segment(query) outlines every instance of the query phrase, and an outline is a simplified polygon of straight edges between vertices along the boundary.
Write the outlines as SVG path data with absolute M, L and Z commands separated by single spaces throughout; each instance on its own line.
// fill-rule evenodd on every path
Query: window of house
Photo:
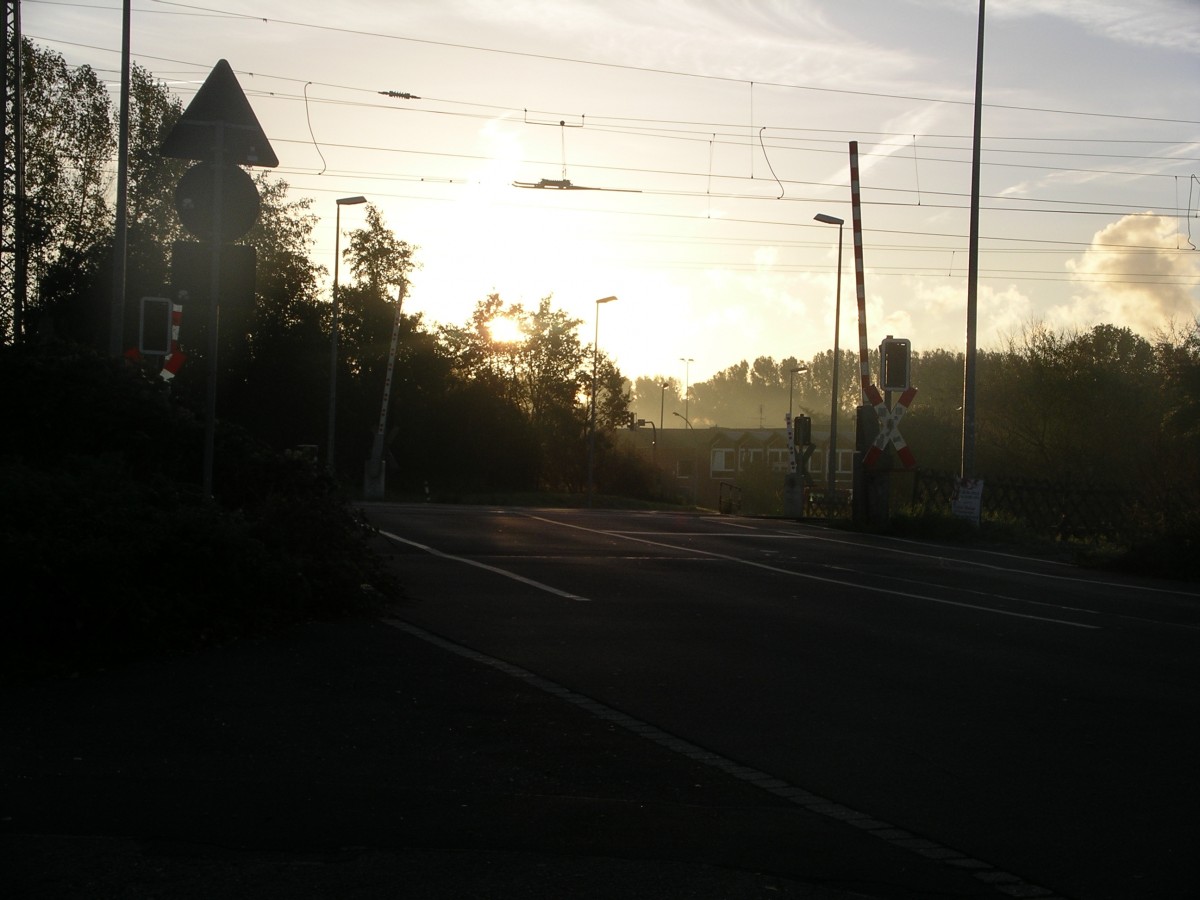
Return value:
M 679 478 L 689 478 L 693 476 L 694 472 L 694 459 L 679 459 L 676 464 L 676 476 Z
M 762 449 L 754 448 L 744 448 L 739 451 L 738 460 L 739 471 L 744 471 L 749 468 L 761 463 L 763 455 Z
M 735 471 L 736 459 L 736 451 L 731 448 L 721 448 L 711 450 L 711 459 L 710 470 L 713 475 L 732 473 Z
M 790 464 L 789 454 L 787 448 L 772 448 L 767 450 L 767 459 L 770 470 L 776 472 L 784 472 L 788 471 Z

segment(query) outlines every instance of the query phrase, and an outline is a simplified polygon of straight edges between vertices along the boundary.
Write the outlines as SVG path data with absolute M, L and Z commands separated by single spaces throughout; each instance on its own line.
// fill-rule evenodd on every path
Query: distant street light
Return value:
M 685 413 L 683 417 L 685 421 L 688 421 L 689 409 L 688 410 L 690 385 L 689 378 L 689 369 L 690 363 L 696 361 L 692 358 L 680 358 L 680 361 L 685 362 L 685 389 L 684 393 L 685 405 Z
M 684 421 L 686 428 L 692 432 L 692 437 L 689 439 L 692 445 L 692 473 L 691 477 L 693 490 L 693 505 L 698 505 L 698 484 L 697 449 L 695 443 L 694 430 L 690 421 L 686 416 L 673 410 L 673 415 Z
M 837 458 L 837 421 L 839 366 L 839 337 L 841 280 L 844 219 L 824 214 L 819 214 L 814 217 L 816 221 L 826 224 L 835 224 L 839 227 L 838 238 L 838 254 L 835 311 L 831 400 L 830 444 L 828 469 L 827 516 L 833 518 L 833 503 L 836 486 Z
M 600 305 L 617 300 L 617 296 L 609 296 L 595 301 L 596 306 L 595 317 L 595 327 L 593 347 L 593 367 L 591 393 L 590 426 L 589 430 L 587 504 L 590 509 L 593 503 L 594 479 L 594 464 L 596 417 L 597 370 L 598 360 L 598 338 Z
M 796 431 L 793 413 L 793 402 L 794 378 L 795 374 L 809 371 L 807 366 L 791 367 L 789 378 L 789 402 L 787 423 L 788 427 L 789 480 L 796 470 Z M 789 491 L 792 486 L 789 481 Z
M 335 459 L 336 403 L 337 369 L 339 326 L 339 307 L 338 286 L 340 253 L 340 211 L 342 206 L 363 204 L 368 201 L 362 195 L 336 199 L 335 236 L 335 254 L 332 291 L 332 309 L 330 371 L 327 453 L 326 465 L 331 475 L 336 472 Z
M 788 416 L 789 422 L 793 419 L 793 402 L 794 378 L 795 374 L 807 372 L 809 367 L 803 366 L 801 367 L 794 367 L 790 369 L 789 386 L 789 401 Z

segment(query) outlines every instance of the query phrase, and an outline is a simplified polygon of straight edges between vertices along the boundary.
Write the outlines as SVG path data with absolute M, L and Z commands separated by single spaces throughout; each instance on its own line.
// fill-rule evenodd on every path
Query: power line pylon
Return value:
M 24 134 L 22 68 L 21 61 L 22 38 L 19 0 L 5 0 L 5 17 L 4 64 L 0 87 L 4 100 L 4 119 L 2 177 L 0 189 L 0 343 L 17 343 L 21 337 L 27 285 L 27 264 L 24 237 Z

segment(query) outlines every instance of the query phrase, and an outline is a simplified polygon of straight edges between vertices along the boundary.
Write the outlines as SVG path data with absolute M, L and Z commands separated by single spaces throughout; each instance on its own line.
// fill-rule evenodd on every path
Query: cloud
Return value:
M 1148 335 L 1175 322 L 1187 321 L 1200 315 L 1200 254 L 1192 249 L 1171 218 L 1146 214 L 1127 216 L 1103 229 L 1095 235 L 1090 246 L 1079 259 L 1067 261 L 1067 270 L 1082 289 L 1069 306 L 1060 306 L 1051 311 L 1051 319 L 1091 324 L 1109 323 L 1126 326 L 1140 333 Z
M 1039 15 L 1054 16 L 1077 24 L 1089 32 L 1113 41 L 1194 53 L 1200 51 L 1200 20 L 1194 0 L 1140 0 L 1135 5 L 1123 0 L 999 0 L 988 6 L 987 13 L 1006 18 Z

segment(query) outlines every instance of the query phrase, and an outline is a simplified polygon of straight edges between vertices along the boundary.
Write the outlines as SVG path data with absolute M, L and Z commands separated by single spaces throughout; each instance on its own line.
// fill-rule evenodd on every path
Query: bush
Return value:
M 203 430 L 193 417 L 172 402 L 163 385 L 138 368 L 68 347 L 0 350 L 0 376 L 5 387 L 0 410 L 8 427 L 0 455 L 0 556 L 7 585 L 0 606 L 0 652 L 7 677 L 101 665 L 150 653 L 173 652 L 264 630 L 304 618 L 338 616 L 364 609 L 363 582 L 387 582 L 369 544 L 370 532 L 336 493 L 333 483 L 309 463 L 279 455 L 227 425 L 217 428 L 213 498 L 204 497 L 200 488 Z

